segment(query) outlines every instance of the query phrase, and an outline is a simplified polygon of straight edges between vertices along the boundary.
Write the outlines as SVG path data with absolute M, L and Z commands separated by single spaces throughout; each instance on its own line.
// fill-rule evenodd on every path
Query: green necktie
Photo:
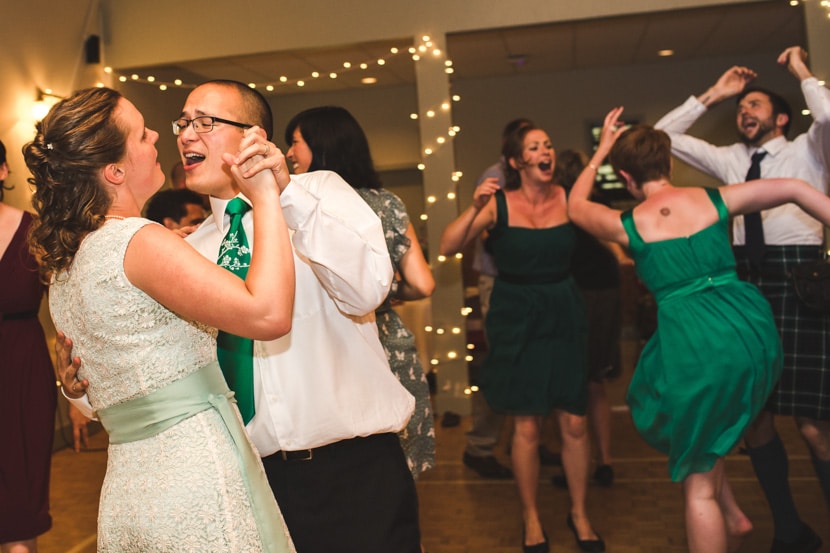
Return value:
M 253 383 L 253 340 L 220 331 L 217 337 L 217 355 L 220 366 L 230 389 L 234 391 L 239 410 L 246 425 L 255 414 Z M 251 253 L 242 223 L 242 216 L 251 208 L 242 198 L 235 198 L 226 205 L 226 212 L 230 217 L 230 227 L 221 244 L 217 263 L 241 278 L 245 279 L 251 258 Z

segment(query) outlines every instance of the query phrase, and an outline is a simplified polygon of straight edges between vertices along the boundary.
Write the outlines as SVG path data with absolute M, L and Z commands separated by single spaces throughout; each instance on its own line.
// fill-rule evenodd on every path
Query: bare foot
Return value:
M 726 518 L 727 532 L 727 552 L 734 553 L 738 551 L 742 545 L 744 539 L 753 529 L 752 522 L 742 512 L 739 516 Z

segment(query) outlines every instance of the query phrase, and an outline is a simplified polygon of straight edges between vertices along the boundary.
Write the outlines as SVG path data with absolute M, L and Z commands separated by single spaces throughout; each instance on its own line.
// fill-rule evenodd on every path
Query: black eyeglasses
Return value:
M 216 123 L 222 123 L 232 125 L 243 129 L 247 129 L 254 126 L 212 116 L 200 116 L 192 119 L 180 118 L 176 120 L 172 121 L 172 126 L 173 134 L 177 136 L 181 134 L 188 126 L 192 124 L 193 128 L 196 133 L 208 133 L 212 131 Z

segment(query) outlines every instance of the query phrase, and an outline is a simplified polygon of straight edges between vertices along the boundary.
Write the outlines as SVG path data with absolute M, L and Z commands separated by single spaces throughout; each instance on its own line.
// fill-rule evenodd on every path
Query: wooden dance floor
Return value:
M 589 511 L 596 528 L 605 539 L 608 553 L 680 553 L 686 551 L 681 486 L 668 480 L 665 458 L 644 444 L 633 428 L 623 402 L 625 390 L 632 371 L 636 346 L 634 342 L 623 342 L 626 361 L 623 376 L 608 385 L 613 406 L 613 448 L 616 479 L 612 488 L 589 487 Z M 519 501 L 513 481 L 484 480 L 460 462 L 470 418 L 462 417 L 460 425 L 444 429 L 436 418 L 438 466 L 421 477 L 418 486 L 424 545 L 429 553 L 519 553 L 522 532 Z M 106 435 L 102 432 L 92 437 L 91 451 L 76 454 L 70 448 L 55 452 L 52 468 L 52 500 L 53 529 L 39 539 L 41 553 L 94 553 L 98 494 L 106 464 Z M 830 552 L 830 513 L 819 491 L 807 450 L 797 433 L 791 419 L 778 420 L 778 427 L 790 455 L 790 480 L 795 499 L 803 518 L 820 534 L 826 544 L 822 552 Z M 772 527 L 768 508 L 756 482 L 748 458 L 737 451 L 727 459 L 727 469 L 738 501 L 756 527 L 740 550 L 749 553 L 767 553 L 772 537 Z M 579 552 L 565 524 L 568 506 L 567 492 L 553 486 L 549 480 L 561 469 L 543 466 L 539 498 L 542 517 L 554 553 Z M 506 428 L 496 454 L 503 463 L 510 463 L 505 448 L 510 433 Z M 558 450 L 557 430 L 550 425 L 545 434 L 545 441 L 552 450 Z

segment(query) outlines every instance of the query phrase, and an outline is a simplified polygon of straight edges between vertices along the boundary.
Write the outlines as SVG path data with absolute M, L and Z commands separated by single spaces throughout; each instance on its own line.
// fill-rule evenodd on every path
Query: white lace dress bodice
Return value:
M 98 552 L 253 552 L 262 550 L 256 524 L 230 434 L 215 409 L 207 409 L 150 438 L 124 444 L 109 444 L 107 473 L 102 488 L 99 511 Z M 216 358 L 214 331 L 181 318 L 132 285 L 123 271 L 125 249 L 136 232 L 151 221 L 137 217 L 119 221 L 110 221 L 84 239 L 69 269 L 57 275 L 49 290 L 50 311 L 56 327 L 73 340 L 75 353 L 82 359 L 81 376 L 89 380 L 88 399 L 97 410 L 151 393 L 193 372 Z

